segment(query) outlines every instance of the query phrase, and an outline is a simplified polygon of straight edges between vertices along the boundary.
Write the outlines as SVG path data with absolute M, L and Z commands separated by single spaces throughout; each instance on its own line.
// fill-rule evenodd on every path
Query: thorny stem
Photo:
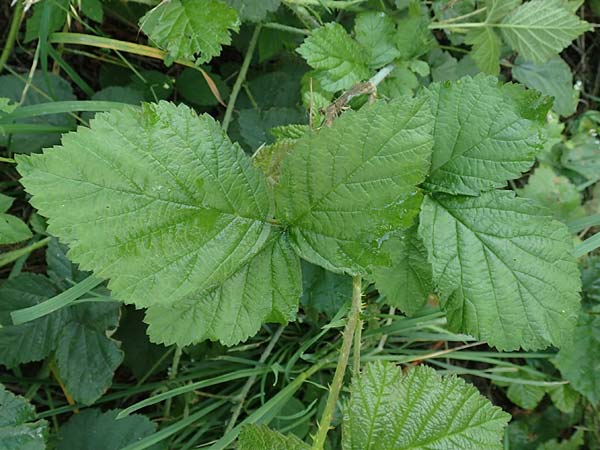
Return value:
M 9 30 L 5 44 L 1 55 L 0 56 L 0 73 L 2 72 L 9 58 L 15 43 L 24 10 L 23 0 L 17 0 L 17 2 L 13 13 Z
M 361 275 L 353 276 L 352 304 L 344 330 L 343 335 L 343 341 L 334 376 L 329 392 L 327 400 L 319 425 L 317 433 L 313 441 L 312 450 L 323 450 L 325 441 L 329 429 L 340 393 L 349 359 L 356 327 L 359 320 L 361 305 L 361 298 L 362 292 L 361 288 L 362 282 Z
M 236 399 L 237 405 L 229 421 L 224 434 L 228 434 L 233 428 L 242 410 L 244 402 L 251 388 L 257 379 L 257 375 L 252 375 L 246 382 L 239 395 Z M 280 337 L 284 329 L 284 326 L 280 326 L 275 333 L 259 359 L 259 364 L 263 364 L 267 360 Z
M 260 23 L 255 29 L 252 36 L 238 76 L 233 87 L 229 100 L 222 125 L 223 130 L 226 132 L 231 121 L 233 112 L 238 95 L 245 80 L 248 69 L 257 43 L 261 28 Z

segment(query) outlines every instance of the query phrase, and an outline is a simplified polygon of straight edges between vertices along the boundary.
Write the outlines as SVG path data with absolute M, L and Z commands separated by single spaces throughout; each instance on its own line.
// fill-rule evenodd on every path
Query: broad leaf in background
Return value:
M 428 90 L 435 115 L 435 137 L 430 174 L 425 184 L 431 190 L 454 194 L 475 195 L 493 188 L 505 186 L 507 180 L 517 178 L 533 164 L 536 153 L 542 148 L 542 125 L 528 118 L 533 115 L 545 115 L 547 111 L 544 104 L 537 105 L 535 94 L 510 84 L 499 85 L 497 78 L 479 75 L 474 78 L 466 77 L 452 83 L 435 83 Z M 523 103 L 533 109 L 529 111 L 524 108 Z
M 98 409 L 87 409 L 74 415 L 60 428 L 57 450 L 120 450 L 156 432 L 156 425 L 143 415 L 132 414 L 117 420 L 118 409 L 103 412 Z M 163 445 L 156 445 L 148 448 L 152 450 L 158 450 Z
M 244 426 L 239 437 L 237 449 L 242 450 L 310 450 L 310 446 L 291 434 L 285 435 L 269 428 L 264 425 L 255 425 L 253 424 Z
M 439 195 L 426 198 L 423 204 L 419 233 L 427 249 L 433 268 L 433 277 L 451 329 L 464 332 L 486 341 L 500 350 L 535 349 L 568 344 L 579 310 L 580 275 L 575 258 L 571 254 L 573 247 L 572 238 L 565 225 L 553 220 L 530 200 L 518 198 L 508 191 L 492 191 L 477 197 Z
M 123 360 L 123 353 L 119 347 L 118 342 L 109 337 L 117 327 L 120 315 L 120 302 L 91 302 L 73 306 L 69 308 L 70 320 L 60 334 L 56 346 L 56 360 L 60 376 L 67 390 L 76 401 L 89 405 L 96 401 L 111 386 L 114 373 Z
M 6 390 L 7 389 L 0 383 L 0 447 L 4 450 L 44 450 L 46 447 L 45 440 L 48 433 L 47 426 L 47 422 L 44 420 L 35 421 L 36 415 L 34 407 L 28 403 L 26 399 L 20 396 L 17 396 Z
M 68 322 L 70 317 L 68 310 L 64 308 L 30 322 L 19 325 L 13 325 L 10 315 L 12 311 L 40 304 L 58 293 L 56 287 L 45 276 L 33 274 L 23 274 L 3 282 L 0 286 L 0 318 L 2 327 L 0 329 L 0 363 L 10 368 L 16 367 L 20 364 L 41 360 L 48 356 L 55 348 L 60 334 Z
M 370 77 L 371 73 L 367 67 L 368 62 L 367 53 L 346 31 L 343 26 L 337 23 L 327 23 L 326 25 L 313 31 L 311 35 L 307 37 L 297 51 L 307 62 L 312 68 L 317 69 L 315 75 L 325 91 L 334 92 L 349 88 L 355 84 Z
M 351 397 L 344 407 L 342 440 L 344 450 L 391 450 L 414 449 L 503 449 L 502 441 L 503 431 L 510 418 L 509 414 L 494 406 L 473 387 L 460 378 L 453 376 L 443 378 L 431 368 L 423 366 L 412 368 L 406 374 L 392 363 L 378 363 L 367 364 L 360 376 L 354 378 L 350 389 Z
M 25 76 L 7 75 L 0 77 L 0 97 L 4 97 L 23 106 L 35 105 L 55 101 L 68 101 L 76 99 L 71 87 L 65 80 L 52 73 L 44 75 L 42 71 L 35 71 L 31 80 L 31 85 L 26 89 L 27 78 Z M 58 129 L 55 133 L 23 133 L 8 135 L 4 134 L 0 123 L 0 147 L 7 146 L 9 151 L 17 153 L 27 153 L 38 152 L 43 148 L 52 146 L 60 141 L 60 131 L 67 131 L 75 127 L 75 119 L 67 114 L 52 114 L 35 117 L 20 119 L 13 121 L 18 124 L 49 127 Z M 25 91 L 24 102 L 20 102 Z
M 200 3 L 196 0 L 171 0 L 166 2 L 162 2 L 146 14 L 140 21 L 141 30 L 159 47 L 168 52 L 168 63 L 180 58 L 200 64 L 208 62 L 214 57 L 219 55 L 223 45 L 229 45 L 231 41 L 230 31 L 239 31 L 239 19 L 235 10 L 219 0 L 204 0 Z
M 262 323 L 267 321 L 285 323 L 295 319 L 301 292 L 301 272 L 299 259 L 287 242 L 285 235 L 281 235 L 270 243 L 249 262 L 219 286 L 211 290 L 197 292 L 174 304 L 166 306 L 159 305 L 148 308 L 146 316 L 149 336 L 153 342 L 183 346 L 208 339 L 217 340 L 226 345 L 234 345 L 252 336 L 259 330 Z
M 555 219 L 565 222 L 580 218 L 586 215 L 585 209 L 582 205 L 582 196 L 576 186 L 571 183 L 569 179 L 563 176 L 557 175 L 551 167 L 543 164 L 536 168 L 534 173 L 529 178 L 526 186 L 521 189 L 517 189 L 519 196 L 533 199 L 538 203 L 548 208 L 552 213 Z
M 281 3 L 281 0 L 224 0 L 227 4 L 237 10 L 240 19 L 244 22 L 248 21 L 257 22 L 263 21 L 269 13 L 275 12 L 279 7 Z
M 575 330 L 568 342 L 560 350 L 556 358 L 556 364 L 564 378 L 570 382 L 572 387 L 588 399 L 593 404 L 600 402 L 600 380 L 597 375 L 600 370 L 600 318 L 596 310 L 595 314 L 581 313 Z
M 566 8 L 561 0 L 533 0 L 525 3 L 504 18 L 500 24 L 500 29 L 506 42 L 526 60 L 539 64 L 544 63 L 559 53 L 581 34 L 592 29 L 589 23 L 582 20 L 573 12 Z
M 352 280 L 349 276 L 331 272 L 318 266 L 302 260 L 302 297 L 301 302 L 305 311 L 309 314 L 316 314 L 323 313 L 329 318 L 333 318 L 338 311 L 348 302 L 352 294 Z
M 570 67 L 559 55 L 542 64 L 535 64 L 527 62 L 520 57 L 517 58 L 512 69 L 512 74 L 514 78 L 528 87 L 537 90 L 543 94 L 554 97 L 553 110 L 562 116 L 569 116 L 575 112 L 578 102 L 579 92 L 573 88 L 573 77 Z
M 372 276 L 378 290 L 385 298 L 385 303 L 398 308 L 408 315 L 413 315 L 426 304 L 429 294 L 433 292 L 431 266 L 427 258 L 427 251 L 425 247 L 417 233 L 417 227 L 413 226 L 404 233 L 398 236 L 394 235 L 382 243 L 383 249 L 389 251 L 391 258 L 391 265 L 387 267 L 373 267 Z
M 367 266 L 377 263 L 377 241 L 392 231 L 410 226 L 418 210 L 421 196 L 416 187 L 423 179 L 428 168 L 432 144 L 432 118 L 427 98 L 421 95 L 415 98 L 405 97 L 388 103 L 382 102 L 366 105 L 357 112 L 349 111 L 336 120 L 331 128 L 323 128 L 319 133 L 310 133 L 296 142 L 295 147 L 282 162 L 280 182 L 275 188 L 277 211 L 280 220 L 288 226 L 292 244 L 304 259 L 334 272 L 364 273 Z
M 206 107 L 209 106 L 217 106 L 218 100 L 210 89 L 206 80 L 199 70 L 190 68 L 185 68 L 178 77 L 176 83 L 177 92 L 186 100 L 193 104 Z M 208 76 L 213 80 L 223 100 L 227 101 L 230 94 L 230 90 L 228 86 L 219 75 L 207 71 Z
M 98 276 L 110 278 L 109 287 L 116 298 L 140 307 L 158 303 L 170 304 L 202 289 L 217 285 L 227 279 L 263 246 L 271 228 L 264 221 L 270 216 L 270 201 L 265 179 L 239 147 L 231 143 L 217 123 L 207 115 L 199 116 L 186 106 L 161 102 L 142 106 L 142 110 L 131 109 L 100 114 L 91 122 L 91 127 L 64 136 L 63 145 L 30 158 L 20 157 L 18 169 L 23 176 L 22 182 L 33 197 L 32 202 L 49 220 L 48 230 L 70 246 L 69 257 L 84 270 L 94 270 Z
M 41 25 L 44 19 L 44 11 L 46 7 L 48 16 L 46 19 L 47 21 L 48 32 L 51 33 L 62 29 L 66 22 L 71 0 L 41 0 L 33 6 L 33 14 L 27 20 L 24 40 L 25 44 L 39 38 L 40 36 Z
M 374 68 L 378 68 L 390 63 L 401 55 L 394 42 L 394 37 L 396 33 L 396 27 L 392 18 L 384 13 L 380 12 L 371 11 L 357 15 L 354 29 L 356 36 L 356 40 L 361 44 L 363 48 L 369 55 L 368 65 Z
M 436 46 L 436 40 L 432 33 L 428 28 L 429 22 L 429 17 L 423 11 L 419 2 L 412 2 L 409 11 L 408 16 L 398 21 L 395 37 L 395 42 L 400 54 L 400 58 L 407 61 L 417 58 L 425 54 Z
M 32 234 L 28 227 L 21 219 L 9 214 L 4 214 L 11 206 L 14 199 L 5 195 L 0 193 L 0 245 L 11 244 L 20 242 L 30 238 Z
M 584 430 L 579 428 L 570 438 L 564 439 L 559 442 L 558 439 L 553 439 L 542 444 L 538 446 L 536 450 L 580 450 L 585 443 L 584 441 L 585 437 Z

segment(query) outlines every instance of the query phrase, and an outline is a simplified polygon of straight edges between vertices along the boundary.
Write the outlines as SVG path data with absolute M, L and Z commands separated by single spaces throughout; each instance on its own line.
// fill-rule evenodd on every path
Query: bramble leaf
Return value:
M 368 62 L 365 52 L 358 43 L 351 38 L 342 25 L 335 23 L 327 23 L 326 25 L 313 31 L 311 35 L 307 37 L 297 51 L 307 62 L 312 67 L 318 70 L 315 74 L 324 90 L 332 92 L 347 89 L 371 75 L 367 67 Z
M 389 232 L 410 226 L 419 207 L 421 196 L 416 187 L 423 179 L 428 167 L 432 143 L 431 133 L 432 119 L 427 99 L 422 95 L 415 98 L 406 97 L 397 99 L 389 103 L 381 102 L 365 106 L 358 112 L 349 111 L 336 120 L 332 127 L 302 137 L 282 163 L 280 180 L 275 190 L 278 217 L 289 229 L 291 243 L 303 258 L 332 271 L 353 273 L 364 272 L 366 267 L 377 262 L 378 240 Z
M 470 55 L 482 72 L 492 75 L 498 75 L 500 71 L 500 65 L 499 63 L 501 47 L 501 42 L 500 38 L 497 34 L 491 27 L 485 26 L 485 27 L 472 30 L 465 36 L 465 43 L 473 46 Z
M 395 47 L 394 38 L 396 31 L 395 24 L 391 17 L 382 12 L 369 11 L 357 15 L 355 25 L 356 40 L 361 44 L 364 49 L 369 55 L 368 65 L 375 68 L 381 67 L 391 62 L 400 56 L 400 51 Z
M 541 125 L 529 118 L 547 111 L 542 105 L 533 111 L 524 110 L 524 102 L 529 107 L 534 104 L 529 93 L 511 84 L 499 85 L 496 78 L 479 75 L 473 78 L 466 77 L 452 83 L 436 83 L 429 88 L 435 123 L 434 133 L 435 137 L 430 174 L 424 185 L 432 190 L 454 194 L 477 195 L 481 192 L 505 185 L 507 180 L 517 178 L 533 164 L 535 155 L 542 148 Z
M 209 62 L 212 58 L 219 55 L 223 46 L 231 43 L 230 31 L 239 31 L 239 20 L 235 10 L 219 0 L 204 0 L 200 2 L 196 0 L 170 0 L 162 2 L 146 14 L 140 21 L 141 30 L 148 35 L 151 40 L 167 52 L 170 60 L 182 59 L 196 62 L 198 64 Z
M 455 449 L 502 449 L 503 430 L 510 418 L 509 414 L 494 406 L 473 387 L 460 378 L 453 376 L 443 378 L 430 367 L 418 366 L 403 374 L 402 370 L 390 363 L 378 363 L 368 364 L 361 375 L 353 379 L 350 399 L 344 408 L 342 440 L 344 450 Z
M 43 450 L 46 448 L 45 441 L 48 433 L 46 420 L 34 421 L 36 417 L 34 407 L 28 403 L 25 398 L 12 394 L 0 383 L 0 447 L 4 450 Z
M 309 450 L 310 446 L 302 441 L 292 434 L 285 435 L 264 425 L 256 425 L 252 424 L 243 427 L 238 440 L 238 450 Z
M 0 245 L 17 243 L 23 241 L 32 237 L 32 234 L 28 226 L 20 219 L 12 215 L 0 213 Z
M 94 270 L 99 277 L 111 278 L 109 286 L 116 298 L 140 307 L 152 304 L 171 304 L 203 289 L 218 285 L 234 273 L 263 246 L 271 228 L 265 221 L 271 212 L 266 180 L 237 145 L 231 143 L 217 123 L 207 115 L 197 116 L 189 107 L 161 102 L 119 112 L 98 114 L 90 126 L 64 136 L 62 146 L 47 150 L 44 154 L 18 158 L 18 169 L 23 176 L 22 183 L 33 196 L 31 203 L 50 220 L 48 230 L 71 247 L 69 257 L 84 270 Z
M 87 409 L 71 417 L 60 429 L 57 450 L 120 450 L 126 448 L 129 444 L 133 444 L 145 437 L 155 433 L 156 425 L 143 415 L 132 414 L 117 420 L 118 409 L 102 412 L 98 409 Z M 158 450 L 160 445 L 149 447 L 153 450 Z
M 195 293 L 171 305 L 165 306 L 159 305 L 148 308 L 145 321 L 149 324 L 148 333 L 152 341 L 169 345 L 175 343 L 181 346 L 208 339 L 217 340 L 226 345 L 233 345 L 255 334 L 264 321 L 284 323 L 295 319 L 301 292 L 301 276 L 299 259 L 290 247 L 285 236 L 281 235 L 263 248 L 252 260 L 219 286 L 211 290 Z
M 563 376 L 570 382 L 572 387 L 587 398 L 592 403 L 597 405 L 600 401 L 600 381 L 597 376 L 600 365 L 600 317 L 596 314 L 590 314 L 581 312 L 577 325 L 569 341 L 559 350 L 556 360 L 556 364 Z
M 413 315 L 425 305 L 429 294 L 433 292 L 431 266 L 427 259 L 427 251 L 417 233 L 417 227 L 413 226 L 399 236 L 393 236 L 382 244 L 384 250 L 389 250 L 392 262 L 389 267 L 374 266 L 371 273 L 379 292 L 385 296 L 385 303 L 398 308 L 408 315 Z
M 576 14 L 565 7 L 560 0 L 534 0 L 524 3 L 501 21 L 498 25 L 505 39 L 511 47 L 527 60 L 540 64 L 545 62 L 560 52 L 581 34 L 592 29 L 590 24 L 580 19 Z
M 557 56 L 542 64 L 535 64 L 524 61 L 521 57 L 517 58 L 512 69 L 512 74 L 514 78 L 528 87 L 539 91 L 545 95 L 554 97 L 553 109 L 559 114 L 563 116 L 568 116 L 574 113 L 576 109 L 578 101 L 578 92 L 573 87 L 573 77 L 569 65 L 561 58 Z
M 567 342 L 576 320 L 579 308 L 580 275 L 575 259 L 571 254 L 574 243 L 565 225 L 553 220 L 529 200 L 514 197 L 512 193 L 505 191 L 492 191 L 477 197 L 439 195 L 425 198 L 422 209 L 419 233 L 425 244 L 433 267 L 433 277 L 451 328 L 468 333 L 502 350 L 543 348 L 552 345 L 559 347 Z

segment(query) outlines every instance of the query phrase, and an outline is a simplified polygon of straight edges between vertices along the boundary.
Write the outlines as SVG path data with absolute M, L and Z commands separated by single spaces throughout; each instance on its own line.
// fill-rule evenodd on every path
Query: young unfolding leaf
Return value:
M 425 305 L 429 295 L 433 290 L 432 281 L 431 266 L 427 259 L 427 251 L 417 233 L 417 227 L 414 226 L 399 236 L 393 236 L 382 244 L 383 250 L 389 250 L 391 257 L 391 265 L 387 267 L 373 267 L 372 276 L 380 293 L 384 295 L 386 304 L 397 307 L 403 312 L 409 315 L 414 314 Z
M 477 195 L 481 192 L 505 185 L 507 180 L 518 177 L 533 164 L 535 154 L 542 148 L 541 125 L 528 118 L 547 113 L 546 105 L 534 106 L 535 102 L 531 95 L 513 85 L 499 85 L 496 78 L 479 75 L 474 78 L 466 77 L 453 83 L 436 83 L 429 88 L 435 123 L 434 133 L 435 137 L 430 174 L 425 184 L 431 190 L 454 194 Z M 525 111 L 522 103 L 528 103 L 534 111 Z
M 527 60 L 541 64 L 560 52 L 581 34 L 592 29 L 588 23 L 582 20 L 573 12 L 566 8 L 561 0 L 534 0 L 524 3 L 504 18 L 498 26 L 509 45 Z
M 309 450 L 310 446 L 293 435 L 284 435 L 264 425 L 247 425 L 242 430 L 239 437 L 238 446 L 238 450 Z
M 182 59 L 194 61 L 198 64 L 209 62 L 213 57 L 220 55 L 222 45 L 227 45 L 231 43 L 230 31 L 239 31 L 239 21 L 236 11 L 219 0 L 204 0 L 200 2 L 196 0 L 171 0 L 161 3 L 146 14 L 140 21 L 140 27 L 156 45 L 168 52 L 169 60 Z
M 297 50 L 310 66 L 318 70 L 315 75 L 319 80 L 322 87 L 327 91 L 334 92 L 349 88 L 358 82 L 369 77 L 370 73 L 367 67 L 368 62 L 366 53 L 357 42 L 352 39 L 341 25 L 337 23 L 329 23 L 314 31 Z
M 573 243 L 566 226 L 553 220 L 529 200 L 517 198 L 507 191 L 492 191 L 477 197 L 439 195 L 426 198 L 423 205 L 419 233 L 425 244 L 433 267 L 433 277 L 451 328 L 471 334 L 502 350 L 543 348 L 550 345 L 561 346 L 569 340 L 579 309 L 579 292 L 581 283 L 575 258 L 571 255 Z
M 226 345 L 233 345 L 254 335 L 259 329 L 262 323 L 267 321 L 285 323 L 295 319 L 301 290 L 300 260 L 288 245 L 286 236 L 282 235 L 270 243 L 246 265 L 219 286 L 207 291 L 199 291 L 171 305 L 164 306 L 160 305 L 150 307 L 147 312 L 146 321 L 149 325 L 148 332 L 152 341 L 167 344 L 175 343 L 181 346 L 208 339 L 217 340 Z
M 417 213 L 421 196 L 415 186 L 422 181 L 427 170 L 432 144 L 432 118 L 427 98 L 422 95 L 415 98 L 404 97 L 389 103 L 381 102 L 364 106 L 359 112 L 348 112 L 334 122 L 333 126 L 299 139 L 282 164 L 279 184 L 275 188 L 277 213 L 281 221 L 290 227 L 290 237 L 292 244 L 304 259 L 333 271 L 354 273 L 364 272 L 366 267 L 377 262 L 376 254 L 378 243 L 388 232 L 408 227 Z
M 64 136 L 62 145 L 30 158 L 19 158 L 18 169 L 23 176 L 22 182 L 33 196 L 32 202 L 44 216 L 49 217 L 49 231 L 71 246 L 70 258 L 86 270 L 94 270 L 98 276 L 111 278 L 109 285 L 115 297 L 139 307 L 154 304 L 171 304 L 195 292 L 217 285 L 228 278 L 263 246 L 271 228 L 265 221 L 270 215 L 270 201 L 265 179 L 238 146 L 231 143 L 216 122 L 208 116 L 198 116 L 188 107 L 162 102 L 134 109 L 97 115 L 90 127 Z
M 344 450 L 460 449 L 502 449 L 502 434 L 510 416 L 481 396 L 475 387 L 454 376 L 443 378 L 430 367 L 418 366 L 403 374 L 401 369 L 389 363 L 373 363 L 365 367 L 363 374 L 353 379 L 350 399 L 344 407 L 342 438 Z
M 34 407 L 28 403 L 26 399 L 20 396 L 17 396 L 6 390 L 7 389 L 0 383 L 0 448 L 7 450 L 44 450 L 46 447 L 45 440 L 48 433 L 46 420 L 34 421 L 36 417 Z

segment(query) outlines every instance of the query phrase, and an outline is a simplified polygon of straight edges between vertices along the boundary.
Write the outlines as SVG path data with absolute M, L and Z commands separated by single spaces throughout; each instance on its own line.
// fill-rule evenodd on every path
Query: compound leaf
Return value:
M 360 81 L 369 77 L 370 73 L 367 67 L 366 51 L 356 42 L 351 38 L 342 25 L 335 23 L 329 23 L 314 31 L 297 50 L 310 66 L 319 71 L 315 74 L 324 90 L 334 92 L 349 88 Z
M 325 128 L 317 133 L 310 133 L 298 140 L 294 148 L 282 162 L 280 180 L 275 189 L 278 218 L 289 227 L 291 243 L 304 259 L 335 272 L 362 273 L 367 267 L 375 262 L 378 243 L 389 231 L 409 227 L 419 207 L 421 196 L 416 187 L 423 179 L 428 167 L 432 144 L 432 117 L 426 97 L 422 95 L 415 98 L 405 97 L 388 103 L 380 102 L 365 106 L 357 112 L 348 112 L 336 120 L 331 128 Z
M 526 199 L 516 198 L 509 191 L 492 191 L 477 197 L 468 197 L 441 195 L 426 199 L 423 204 L 419 233 L 425 244 L 433 267 L 433 277 L 451 328 L 468 333 L 502 350 L 543 348 L 550 345 L 561 346 L 567 341 L 575 323 L 579 308 L 580 277 L 576 262 L 572 254 L 572 239 L 565 225 L 553 220 L 534 203 Z
M 196 62 L 198 64 L 209 62 L 212 58 L 219 55 L 223 46 L 231 43 L 230 31 L 239 31 L 239 19 L 235 10 L 219 0 L 204 0 L 200 2 L 196 0 L 171 0 L 164 1 L 144 15 L 140 21 L 140 27 L 156 45 L 168 52 L 170 60 L 182 59 Z
M 404 233 L 398 236 L 394 236 L 384 242 L 382 246 L 385 250 L 389 249 L 392 263 L 389 267 L 373 267 L 372 276 L 379 292 L 385 296 L 385 303 L 398 308 L 408 315 L 413 315 L 424 306 L 430 293 L 433 292 L 431 266 L 427 259 L 427 251 L 425 247 L 417 233 L 417 227 L 413 226 Z
M 155 432 L 156 426 L 146 416 L 134 414 L 117 420 L 118 409 L 103 412 L 98 409 L 87 409 L 73 416 L 64 424 L 60 428 L 57 450 L 70 450 L 74 449 L 83 450 L 120 450 L 126 448 L 129 444 L 133 444 Z M 160 446 L 154 446 L 150 449 L 156 449 Z
M 442 377 L 429 367 L 418 366 L 403 374 L 402 370 L 390 363 L 370 363 L 361 375 L 354 378 L 351 388 L 351 398 L 344 408 L 342 437 L 344 450 L 392 450 L 413 449 L 418 450 L 435 449 L 502 449 L 503 430 L 510 418 L 509 414 L 494 406 L 473 387 L 457 376 Z
M 26 399 L 20 396 L 17 396 L 6 390 L 7 389 L 0 383 L 0 447 L 4 450 L 43 450 L 46 448 L 45 441 L 48 433 L 46 420 L 35 421 L 35 411 L 32 405 L 28 403 Z
M 169 345 L 175 343 L 181 346 L 208 339 L 217 340 L 226 345 L 233 345 L 255 334 L 263 322 L 270 321 L 285 323 L 295 319 L 301 292 L 301 276 L 300 261 L 289 245 L 285 236 L 281 236 L 270 243 L 246 265 L 233 275 L 221 285 L 211 290 L 196 293 L 172 305 L 164 306 L 159 305 L 150 307 L 147 312 L 146 321 L 149 325 L 148 332 L 152 341 Z
M 256 425 L 252 424 L 243 427 L 238 440 L 238 450 L 309 450 L 310 446 L 291 434 L 285 435 L 269 428 L 265 425 Z
M 498 24 L 507 43 L 523 57 L 527 60 L 540 64 L 545 62 L 560 52 L 581 34 L 592 29 L 590 24 L 578 18 L 576 14 L 564 7 L 560 0 L 533 0 L 523 4 L 508 15 Z
M 22 183 L 33 196 L 31 203 L 50 220 L 48 230 L 71 246 L 69 257 L 84 270 L 94 270 L 99 277 L 111 278 L 109 286 L 115 297 L 139 307 L 157 303 L 173 303 L 201 289 L 217 285 L 229 277 L 264 245 L 271 227 L 263 221 L 269 216 L 270 202 L 266 181 L 237 144 L 232 144 L 217 123 L 207 115 L 198 116 L 186 106 L 161 102 L 157 104 L 145 104 L 141 110 L 134 109 L 98 114 L 89 127 L 64 136 L 62 146 L 47 150 L 44 154 L 18 158 L 18 169 L 23 176 Z
M 477 195 L 481 192 L 505 185 L 507 180 L 517 178 L 532 165 L 536 154 L 542 148 L 541 125 L 529 118 L 540 115 L 545 106 L 532 106 L 533 111 L 524 110 L 523 102 L 535 103 L 524 90 L 510 84 L 500 85 L 495 77 L 479 75 L 473 78 L 467 77 L 452 83 L 436 83 L 429 88 L 435 119 L 435 139 L 430 174 L 425 185 L 432 190 L 456 194 Z

